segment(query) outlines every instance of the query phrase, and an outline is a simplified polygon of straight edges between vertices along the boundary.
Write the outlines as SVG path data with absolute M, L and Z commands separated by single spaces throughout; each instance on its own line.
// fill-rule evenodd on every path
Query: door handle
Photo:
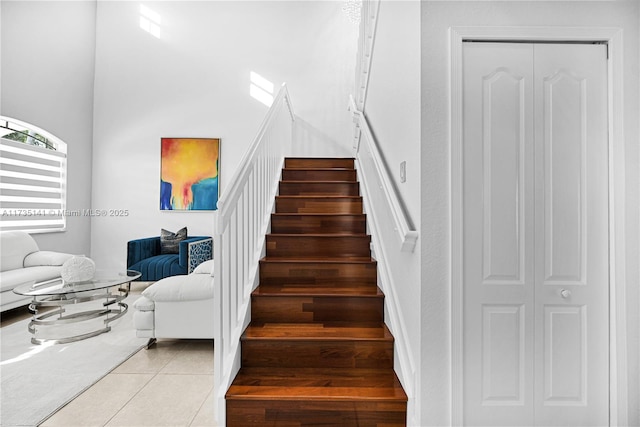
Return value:
M 566 289 L 562 289 L 560 292 L 561 297 L 564 299 L 566 299 L 570 297 L 571 295 L 571 291 Z

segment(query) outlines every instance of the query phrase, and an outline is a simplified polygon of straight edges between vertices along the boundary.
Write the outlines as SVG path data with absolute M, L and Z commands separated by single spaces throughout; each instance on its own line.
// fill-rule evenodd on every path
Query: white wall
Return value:
M 623 28 L 624 42 L 624 114 L 626 161 L 626 229 L 628 237 L 626 248 L 628 330 L 629 400 L 629 425 L 640 425 L 638 384 L 639 380 L 638 325 L 637 313 L 640 309 L 638 293 L 639 283 L 638 261 L 639 217 L 638 212 L 640 189 L 638 178 L 639 165 L 638 94 L 639 75 L 638 70 L 639 43 L 638 18 L 640 3 L 633 1 L 555 1 L 551 2 L 523 1 L 431 1 L 421 3 L 422 116 L 421 175 L 421 235 L 430 237 L 421 239 L 422 259 L 422 379 L 422 419 L 424 425 L 449 425 L 451 412 L 450 296 L 451 280 L 450 231 L 451 222 L 450 201 L 449 112 L 450 108 L 449 75 L 449 28 L 453 26 L 590 26 Z
M 50 132 L 68 144 L 67 210 L 91 208 L 91 170 L 94 60 L 95 46 L 95 1 L 61 2 L 41 2 L 3 1 L 1 21 L 1 66 L 0 115 L 14 118 L 34 125 Z M 39 234 L 33 235 L 42 249 L 59 250 L 90 255 L 90 217 L 68 217 L 66 232 Z
M 92 255 L 100 266 L 124 269 L 126 260 L 126 242 L 131 239 L 159 234 L 160 228 L 172 230 L 187 226 L 190 234 L 212 235 L 215 212 L 172 212 L 159 210 L 160 137 L 221 137 L 221 193 L 227 188 L 238 164 L 264 117 L 267 108 L 249 96 L 249 72 L 254 71 L 278 86 L 287 81 L 298 118 L 296 132 L 302 142 L 313 145 L 309 151 L 315 154 L 349 153 L 351 129 L 348 115 L 344 113 L 353 81 L 357 30 L 341 11 L 342 2 L 234 2 L 208 1 L 202 2 L 161 1 L 143 3 L 161 16 L 160 39 L 139 29 L 139 2 L 99 2 L 97 25 L 92 208 L 97 209 L 128 209 L 129 215 L 124 218 L 109 217 L 92 219 Z
M 2 20 L 2 1 L 0 1 L 0 114 L 2 111 L 2 66 L 3 62 L 2 57 L 2 24 L 1 26 Z
M 380 4 L 364 111 L 397 192 L 414 227 L 420 232 L 420 191 L 421 186 L 420 139 L 420 3 L 413 1 L 389 1 L 383 0 Z M 385 242 L 386 260 L 390 268 L 391 282 L 395 284 L 395 290 L 384 289 L 387 303 L 394 297 L 404 331 L 393 330 L 397 352 L 406 351 L 410 354 L 396 357 L 396 364 L 401 363 L 408 365 L 400 367 L 400 377 L 410 399 L 408 407 L 408 423 L 420 419 L 421 404 L 420 363 L 420 345 L 421 309 L 419 296 L 421 292 L 420 269 L 421 252 L 419 244 L 413 253 L 394 251 L 397 236 L 393 235 L 390 242 Z M 400 165 L 401 161 L 406 161 L 407 180 L 403 184 L 400 179 Z M 421 234 L 419 241 L 428 237 Z
M 369 122 L 396 188 L 400 194 L 410 218 L 417 226 L 420 214 L 420 197 L 416 197 L 420 191 L 420 3 L 413 1 L 388 1 L 382 0 L 380 5 L 375 42 L 371 63 L 371 68 L 364 112 Z M 401 161 L 406 161 L 407 180 L 403 184 L 400 179 L 400 165 Z

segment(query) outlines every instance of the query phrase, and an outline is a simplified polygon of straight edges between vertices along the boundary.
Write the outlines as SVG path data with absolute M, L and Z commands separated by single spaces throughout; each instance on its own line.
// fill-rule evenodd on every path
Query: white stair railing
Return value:
M 385 213 L 379 212 L 375 214 L 380 216 L 384 215 L 388 220 L 387 224 L 393 225 L 392 229 L 399 242 L 403 252 L 413 252 L 418 237 L 418 233 L 409 218 L 404 209 L 397 192 L 393 186 L 392 181 L 383 161 L 383 157 L 379 150 L 369 125 L 363 113 L 356 108 L 354 100 L 351 96 L 349 109 L 353 116 L 353 120 L 356 126 L 356 133 L 354 146 L 359 175 L 363 178 L 364 186 L 371 186 L 370 199 L 372 204 L 380 206 L 379 211 L 384 206 Z
M 216 417 L 219 425 L 225 425 L 225 394 L 240 367 L 240 338 L 250 319 L 250 296 L 259 279 L 259 261 L 265 252 L 265 238 L 269 225 L 284 159 L 291 151 L 294 115 L 287 87 L 283 84 L 268 112 L 253 142 L 245 154 L 228 188 L 219 200 L 214 242 L 214 299 L 216 312 L 214 366 L 214 394 L 216 401 Z
M 385 296 L 385 319 L 395 339 L 396 362 L 395 369 L 409 399 L 408 420 L 415 420 L 415 401 L 417 378 L 416 364 L 413 355 L 413 344 L 407 334 L 408 329 L 403 314 L 403 308 L 399 295 L 401 286 L 407 271 L 413 264 L 414 252 L 419 234 L 402 206 L 399 195 L 391 183 L 391 179 L 365 116 L 356 106 L 351 96 L 349 109 L 352 114 L 356 129 L 354 149 L 358 174 L 363 201 L 364 209 L 367 214 L 367 225 L 372 238 L 373 257 L 378 261 L 378 283 Z
M 380 4 L 380 0 L 364 0 L 361 6 L 361 20 L 359 30 L 355 82 L 356 86 L 355 95 L 355 104 L 358 110 L 363 111 L 365 106 L 369 79 L 369 75 L 374 46 L 378 15 Z

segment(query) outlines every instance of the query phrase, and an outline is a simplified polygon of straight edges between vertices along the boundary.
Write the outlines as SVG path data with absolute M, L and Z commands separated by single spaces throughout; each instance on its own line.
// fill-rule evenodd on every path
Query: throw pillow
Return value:
M 179 243 L 187 238 L 187 226 L 174 233 L 161 228 L 161 254 L 179 254 Z
M 63 263 L 60 274 L 62 279 L 67 283 L 82 282 L 87 281 L 93 278 L 96 270 L 95 263 L 92 259 L 84 256 L 74 256 Z

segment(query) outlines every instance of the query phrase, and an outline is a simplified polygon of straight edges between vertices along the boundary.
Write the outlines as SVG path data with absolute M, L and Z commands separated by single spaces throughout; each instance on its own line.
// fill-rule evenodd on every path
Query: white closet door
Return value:
M 535 215 L 536 244 L 535 287 L 536 300 L 535 405 L 536 425 L 606 426 L 609 422 L 609 286 L 607 81 L 606 46 L 541 44 L 534 47 L 535 102 L 535 184 L 536 192 Z
M 466 425 L 608 425 L 608 228 L 606 88 L 606 54 L 604 46 L 540 44 L 466 43 L 464 47 L 463 241 L 464 355 L 464 419 Z
M 464 203 L 463 221 L 464 239 L 464 393 L 466 425 L 496 425 L 496 415 L 500 417 L 500 425 L 531 426 L 533 418 L 534 263 L 533 119 L 533 46 L 529 44 L 501 44 L 467 43 L 464 47 L 464 175 L 463 179 Z

